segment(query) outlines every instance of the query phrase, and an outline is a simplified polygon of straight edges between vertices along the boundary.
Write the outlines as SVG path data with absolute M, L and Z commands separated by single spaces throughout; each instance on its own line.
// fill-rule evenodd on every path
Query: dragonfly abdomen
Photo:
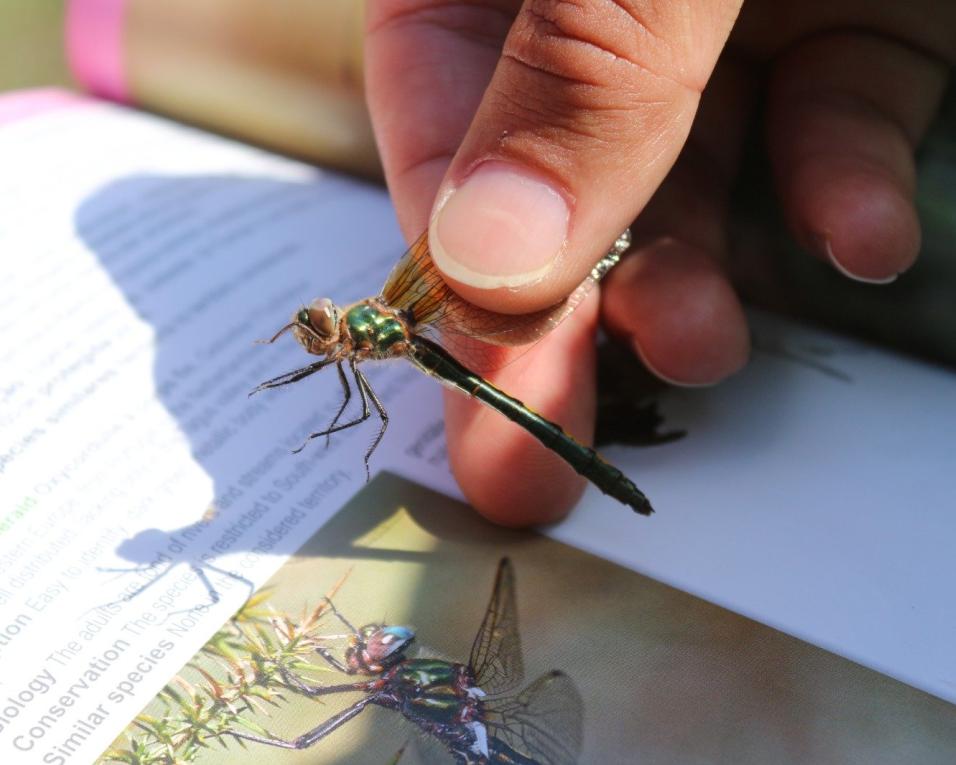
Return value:
M 414 350 L 413 361 L 426 373 L 488 405 L 527 431 L 563 459 L 577 472 L 593 483 L 604 493 L 629 506 L 637 512 L 648 515 L 654 512 L 647 498 L 627 476 L 605 460 L 594 450 L 578 442 L 558 425 L 546 419 L 465 367 L 439 345 L 421 336 L 413 336 L 411 340 Z

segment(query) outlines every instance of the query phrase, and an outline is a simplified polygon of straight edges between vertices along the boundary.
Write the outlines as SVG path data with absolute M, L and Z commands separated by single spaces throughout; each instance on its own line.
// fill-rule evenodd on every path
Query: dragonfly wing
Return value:
M 564 673 L 555 670 L 541 677 L 517 695 L 489 701 L 486 706 L 487 718 L 485 722 L 489 738 L 490 761 L 505 763 L 520 761 L 515 754 L 541 765 L 572 765 L 578 761 L 583 740 L 583 704 L 576 686 Z
M 523 663 L 515 594 L 515 580 L 513 566 L 508 558 L 502 558 L 498 567 L 492 594 L 481 625 L 472 646 L 469 663 L 474 672 L 477 685 L 487 694 L 506 693 L 519 686 L 523 679 Z
M 414 325 L 426 325 L 438 330 L 444 337 L 463 336 L 502 346 L 518 346 L 535 342 L 557 326 L 575 310 L 630 245 L 630 233 L 626 232 L 619 237 L 610 251 L 598 262 L 584 281 L 561 303 L 532 313 L 517 315 L 499 313 L 478 307 L 464 300 L 447 285 L 431 258 L 426 232 L 409 248 L 394 268 L 383 287 L 381 296 L 386 304 L 404 311 Z
M 427 230 L 412 244 L 393 268 L 382 288 L 381 297 L 386 304 L 405 312 L 415 324 L 429 324 L 439 319 L 447 311 L 446 303 L 457 296 L 445 282 L 431 258 L 428 243 L 428 235 Z

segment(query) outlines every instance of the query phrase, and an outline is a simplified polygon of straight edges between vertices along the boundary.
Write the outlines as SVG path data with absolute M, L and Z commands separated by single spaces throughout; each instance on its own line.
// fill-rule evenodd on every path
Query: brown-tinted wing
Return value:
M 474 673 L 477 685 L 487 694 L 506 693 L 521 685 L 524 672 L 516 603 L 514 570 L 509 558 L 502 558 L 499 564 L 491 597 L 483 621 L 472 646 L 469 663 Z
M 612 249 L 595 266 L 587 278 L 562 303 L 536 312 L 520 315 L 501 314 L 475 306 L 462 299 L 445 282 L 434 263 L 429 252 L 427 232 L 423 233 L 398 262 L 386 281 L 381 296 L 385 303 L 406 312 L 417 327 L 434 329 L 446 336 L 462 335 L 496 345 L 517 346 L 535 342 L 557 326 L 580 304 L 611 267 L 616 264 L 630 243 L 630 235 L 627 230 L 615 243 Z

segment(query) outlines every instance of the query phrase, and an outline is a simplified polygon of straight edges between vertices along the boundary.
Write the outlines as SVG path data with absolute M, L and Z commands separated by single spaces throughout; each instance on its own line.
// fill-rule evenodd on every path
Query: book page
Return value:
M 403 247 L 385 191 L 119 107 L 87 104 L 0 126 L 0 319 L 3 371 L 0 381 L 0 754 L 14 762 L 76 763 L 93 760 L 259 585 L 366 484 L 363 456 L 380 428 L 376 419 L 290 454 L 332 421 L 343 399 L 333 368 L 290 386 L 247 397 L 254 385 L 311 361 L 290 337 L 262 346 L 299 305 L 324 294 L 341 304 L 376 293 Z M 639 518 L 591 488 L 568 520 L 545 533 L 789 633 L 950 701 L 956 700 L 956 612 L 950 592 L 956 573 L 951 487 L 956 381 L 952 373 L 762 315 L 753 315 L 758 345 L 749 369 L 719 388 L 621 396 L 639 423 L 649 402 L 663 418 L 659 433 L 686 431 L 680 439 L 602 446 L 602 452 L 647 491 L 659 513 Z M 398 362 L 366 369 L 392 420 L 371 465 L 373 474 L 386 469 L 447 493 L 457 493 L 445 464 L 439 386 Z M 633 392 L 627 368 L 620 371 L 621 390 Z
M 750 315 L 754 344 L 751 362 L 743 372 L 711 389 L 671 389 L 659 399 L 665 430 L 684 430 L 684 437 L 652 448 L 607 447 L 603 454 L 636 480 L 659 511 L 641 527 L 623 526 L 618 509 L 589 487 L 578 511 L 551 532 L 559 538 L 952 701 L 956 701 L 956 601 L 952 595 L 956 575 L 956 505 L 952 492 L 956 469 L 956 374 L 855 341 L 800 326 L 756 311 Z
M 445 765 L 486 750 L 491 761 L 543 765 L 582 763 L 809 765 L 836 763 L 952 765 L 956 742 L 956 709 L 951 704 L 834 654 L 596 556 L 535 533 L 491 526 L 458 502 L 391 474 L 380 473 L 293 555 L 259 592 L 223 625 L 115 741 L 101 762 L 164 765 L 174 759 L 199 765 L 326 765 L 385 763 Z M 411 642 L 399 648 L 399 660 L 382 672 L 343 672 L 353 639 L 346 625 L 376 628 L 384 622 Z M 448 706 L 447 686 L 410 694 L 400 681 L 416 668 L 426 680 L 465 666 L 484 693 L 480 705 L 463 693 L 458 716 L 427 714 L 425 699 Z M 407 701 L 401 708 L 389 704 L 390 697 Z M 224 644 L 231 649 L 228 663 L 221 657 Z
M 3 254 L 0 305 L 2 357 L 0 472 L 0 661 L 0 760 L 23 762 L 89 762 L 262 580 L 367 480 L 362 457 L 381 424 L 376 419 L 290 454 L 312 433 L 329 425 L 343 397 L 334 368 L 303 383 L 247 397 L 257 383 L 312 361 L 288 334 L 272 345 L 254 345 L 283 325 L 297 307 L 323 293 L 343 302 L 375 294 L 403 247 L 384 191 L 116 107 L 89 103 L 0 127 L 0 250 Z M 410 444 L 432 441 L 440 410 L 437 388 L 409 366 L 367 369 L 379 396 L 395 416 L 370 468 L 378 471 Z M 346 417 L 357 415 L 357 395 Z

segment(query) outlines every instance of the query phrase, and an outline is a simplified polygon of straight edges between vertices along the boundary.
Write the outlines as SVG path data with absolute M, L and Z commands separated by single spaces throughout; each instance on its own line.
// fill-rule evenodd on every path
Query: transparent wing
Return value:
M 516 696 L 494 699 L 486 703 L 486 724 L 489 740 L 490 761 L 494 763 L 534 762 L 538 765 L 574 765 L 579 757 L 583 738 L 583 703 L 574 683 L 562 672 L 555 670 L 541 677 Z
M 469 663 L 474 672 L 477 685 L 487 694 L 507 693 L 520 685 L 523 679 L 523 664 L 515 595 L 515 582 L 513 566 L 508 558 L 502 558 L 498 567 L 493 590 L 484 618 L 472 646 Z
M 487 310 L 466 302 L 446 284 L 431 258 L 426 232 L 409 248 L 394 268 L 383 287 L 381 297 L 389 305 L 404 311 L 416 326 L 433 328 L 445 336 L 461 335 L 497 345 L 518 346 L 537 341 L 563 321 L 584 299 L 630 245 L 630 231 L 625 231 L 610 250 L 595 266 L 589 276 L 561 303 L 534 313 L 519 315 L 502 314 Z

